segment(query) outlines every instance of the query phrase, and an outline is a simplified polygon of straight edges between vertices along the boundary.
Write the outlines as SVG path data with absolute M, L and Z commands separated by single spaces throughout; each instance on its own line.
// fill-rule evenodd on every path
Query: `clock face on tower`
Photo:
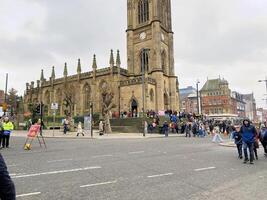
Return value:
M 141 40 L 144 40 L 146 38 L 146 34 L 147 33 L 143 32 L 142 33 L 141 32 L 139 36 Z

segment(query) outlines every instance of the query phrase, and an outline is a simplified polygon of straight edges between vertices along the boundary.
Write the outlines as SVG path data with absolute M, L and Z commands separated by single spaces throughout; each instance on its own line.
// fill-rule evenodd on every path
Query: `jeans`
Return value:
M 254 147 L 253 143 L 247 142 L 243 142 L 243 148 L 245 159 L 246 160 L 250 160 L 250 162 L 253 162 L 254 158 Z M 248 159 L 247 147 L 249 149 L 250 159 Z
M 242 156 L 242 144 L 236 144 L 238 152 L 239 158 L 243 157 Z
M 267 154 L 267 141 L 263 141 L 261 142 L 264 149 L 265 154 Z

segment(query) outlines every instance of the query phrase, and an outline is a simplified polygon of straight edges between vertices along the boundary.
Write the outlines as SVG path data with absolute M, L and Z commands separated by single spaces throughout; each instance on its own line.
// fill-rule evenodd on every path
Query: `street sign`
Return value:
M 52 103 L 51 106 L 51 110 L 58 110 L 58 103 Z

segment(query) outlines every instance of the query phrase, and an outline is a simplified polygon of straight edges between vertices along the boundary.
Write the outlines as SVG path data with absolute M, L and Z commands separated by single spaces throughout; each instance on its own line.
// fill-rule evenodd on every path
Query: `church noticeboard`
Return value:
M 89 132 L 90 130 L 91 132 L 92 124 L 92 118 L 90 114 L 89 116 L 85 116 L 84 119 L 84 130 Z

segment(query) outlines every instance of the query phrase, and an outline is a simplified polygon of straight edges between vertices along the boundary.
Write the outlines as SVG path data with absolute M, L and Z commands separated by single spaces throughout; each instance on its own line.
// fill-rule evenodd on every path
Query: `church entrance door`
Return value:
M 137 117 L 138 107 L 137 101 L 133 99 L 131 103 L 131 109 L 132 117 Z

